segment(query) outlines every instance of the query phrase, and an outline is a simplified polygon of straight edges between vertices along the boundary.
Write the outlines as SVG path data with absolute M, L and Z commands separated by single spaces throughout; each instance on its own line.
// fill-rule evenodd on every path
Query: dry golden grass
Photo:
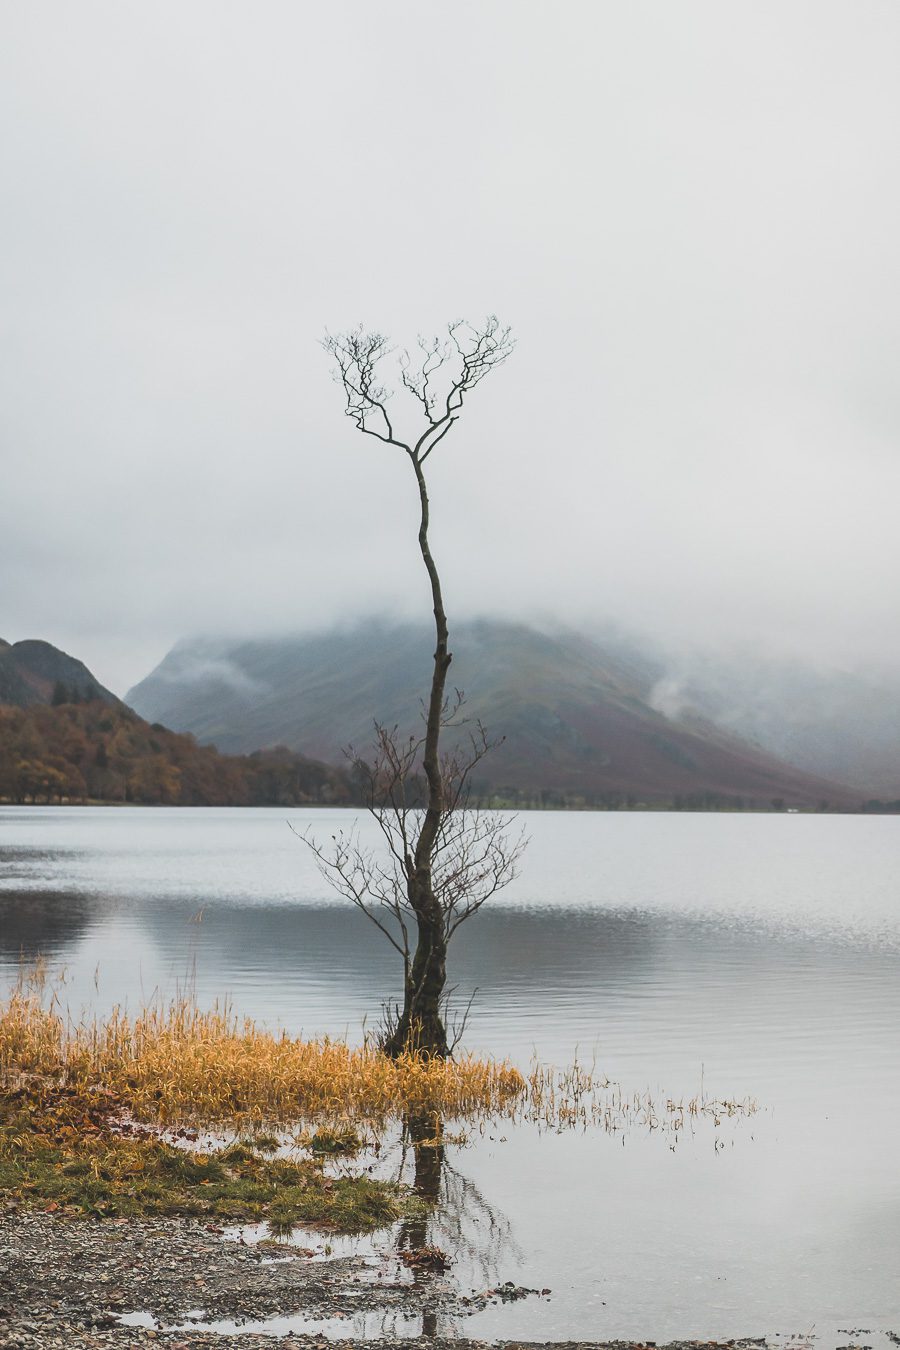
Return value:
M 717 1127 L 727 1118 L 754 1116 L 758 1106 L 750 1099 L 710 1098 L 702 1091 L 688 1098 L 628 1091 L 578 1061 L 562 1069 L 536 1063 L 526 1078 L 508 1062 L 465 1057 L 457 1060 L 391 1059 L 370 1047 L 357 1048 L 329 1039 L 306 1041 L 266 1030 L 219 1007 L 203 1012 L 189 996 L 145 1009 L 133 1018 L 116 1009 L 106 1021 L 88 1020 L 74 1023 L 62 1015 L 54 990 L 46 990 L 44 972 L 39 967 L 26 975 L 0 1009 L 0 1091 L 41 1084 L 43 1093 L 60 1089 L 77 1098 L 96 1100 L 98 1092 L 139 1121 L 158 1126 L 199 1125 L 235 1132 L 325 1124 L 341 1136 L 424 1113 L 446 1121 L 525 1120 L 551 1130 L 592 1128 L 614 1133 L 638 1130 L 676 1135 L 704 1121 Z
M 147 1011 L 132 1020 L 117 1012 L 105 1022 L 72 1023 L 61 1014 L 54 990 L 46 990 L 40 967 L 24 979 L 0 1009 L 0 1194 L 20 1203 L 69 1214 L 86 1213 L 104 1217 L 152 1214 L 185 1214 L 243 1221 L 264 1218 L 280 1228 L 305 1221 L 344 1232 L 364 1231 L 391 1223 L 418 1202 L 400 1185 L 364 1175 L 328 1176 L 318 1154 L 352 1148 L 349 1130 L 324 1133 L 305 1155 L 283 1156 L 279 1139 L 258 1130 L 261 1120 L 280 1123 L 330 1110 L 354 1074 L 347 1047 L 315 1046 L 268 1035 L 219 1011 L 202 1014 L 189 999 Z M 169 1135 L 157 1127 L 180 1122 L 221 1126 L 220 1137 L 203 1151 L 196 1130 Z M 370 1093 L 358 1082 L 357 1100 L 367 1111 L 385 1108 L 387 1086 L 370 1075 Z M 250 1138 L 228 1145 L 228 1137 L 249 1126 Z M 428 1091 L 414 1080 L 410 1091 Z
M 509 1064 L 466 1057 L 455 1061 L 426 1060 L 410 1056 L 393 1060 L 376 1051 L 329 1040 L 305 1041 L 266 1031 L 220 1008 L 204 1011 L 188 998 L 144 1010 L 133 1018 L 116 1009 L 106 1021 L 67 1022 L 54 999 L 45 999 L 39 986 L 23 981 L 0 1009 L 0 1088 L 14 1089 L 31 1080 L 53 1083 L 79 1093 L 101 1088 L 142 1121 L 164 1125 L 195 1123 L 239 1129 L 338 1119 L 375 1122 L 422 1112 L 460 1118 L 507 1112 L 526 1092 L 525 1078 Z

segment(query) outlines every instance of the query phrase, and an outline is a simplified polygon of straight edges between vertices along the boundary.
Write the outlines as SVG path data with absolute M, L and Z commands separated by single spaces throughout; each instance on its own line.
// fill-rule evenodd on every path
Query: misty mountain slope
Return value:
M 484 764 L 481 788 L 599 798 L 625 794 L 652 801 L 710 793 L 767 803 L 777 796 L 798 803 L 856 804 L 854 793 L 797 771 L 696 717 L 690 727 L 671 720 L 648 703 L 664 672 L 656 661 L 612 640 L 601 645 L 573 633 L 543 633 L 527 626 L 481 620 L 454 627 L 450 684 L 465 689 L 467 714 L 481 719 L 492 735 L 506 738 Z M 347 744 L 364 750 L 371 742 L 373 720 L 407 729 L 416 727 L 420 697 L 428 688 L 433 639 L 426 627 L 368 625 L 349 630 L 286 638 L 241 642 L 202 640 L 181 642 L 126 698 L 143 715 L 235 753 L 281 744 L 326 761 L 338 763 Z
M 83 663 L 47 642 L 39 640 L 24 640 L 11 645 L 0 640 L 0 703 L 23 708 L 38 704 L 50 704 L 58 684 L 64 685 L 67 690 L 76 692 L 81 699 L 98 699 L 116 705 L 120 701 L 99 682 Z
M 890 799 L 900 798 L 900 682 L 889 677 L 824 670 L 795 661 L 747 657 L 727 659 L 720 656 L 676 664 L 657 684 L 649 697 L 652 705 L 677 720 L 688 723 L 695 715 L 809 772 L 849 783 L 864 793 Z

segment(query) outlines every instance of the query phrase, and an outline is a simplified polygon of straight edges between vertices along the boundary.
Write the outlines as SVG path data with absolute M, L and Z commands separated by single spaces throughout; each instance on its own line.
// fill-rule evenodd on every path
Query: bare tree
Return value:
M 336 835 L 327 847 L 305 835 L 330 883 L 369 917 L 403 957 L 404 1003 L 386 1038 L 385 1049 L 394 1056 L 405 1050 L 445 1057 L 449 1049 L 442 1009 L 448 944 L 458 927 L 513 878 L 524 839 L 508 837 L 505 821 L 497 813 L 472 809 L 469 798 L 472 774 L 492 745 L 480 723 L 469 724 L 462 714 L 464 699 L 458 690 L 447 696 L 447 676 L 451 661 L 448 626 L 438 571 L 429 544 L 430 512 L 424 465 L 458 419 L 469 393 L 513 351 L 511 335 L 492 315 L 479 328 L 460 321 L 449 325 L 445 338 L 420 339 L 415 360 L 406 350 L 399 354 L 400 385 L 416 401 L 422 428 L 417 438 L 401 439 L 387 410 L 391 392 L 382 381 L 379 366 L 393 351 L 384 335 L 358 328 L 344 335 L 327 335 L 323 344 L 336 363 L 335 375 L 345 397 L 345 411 L 359 430 L 405 453 L 415 474 L 420 504 L 418 543 L 430 585 L 436 637 L 430 690 L 422 708 L 425 731 L 407 737 L 376 723 L 376 741 L 370 761 L 357 754 L 352 757 L 365 786 L 367 803 L 383 834 L 383 855 L 362 846 L 356 833 Z M 465 739 L 446 752 L 441 748 L 442 731 L 454 726 L 465 730 Z

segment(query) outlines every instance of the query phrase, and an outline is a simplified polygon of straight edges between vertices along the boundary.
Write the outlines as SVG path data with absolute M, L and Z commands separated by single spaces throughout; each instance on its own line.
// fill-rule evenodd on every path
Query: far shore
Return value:
M 472 808 L 515 812 L 587 813 L 610 814 L 621 813 L 761 815 L 826 815 L 830 816 L 893 815 L 900 814 L 900 802 L 862 801 L 858 807 L 809 805 L 704 805 L 696 804 L 677 806 L 669 802 L 635 802 L 631 804 L 607 805 L 591 802 L 571 802 L 564 805 L 494 798 L 487 801 L 472 802 Z M 172 809 L 187 812 L 200 809 L 244 810 L 353 810 L 364 813 L 367 807 L 361 803 L 316 801 L 283 803 L 261 803 L 249 805 L 228 805 L 220 803 L 200 803 L 142 802 L 92 798 L 33 801 L 22 802 L 0 797 L 0 807 L 41 808 L 50 807 Z

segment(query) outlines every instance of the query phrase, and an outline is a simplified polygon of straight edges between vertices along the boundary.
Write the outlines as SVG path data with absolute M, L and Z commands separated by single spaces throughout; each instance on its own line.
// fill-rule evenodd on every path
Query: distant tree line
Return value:
M 482 783 L 473 789 L 473 799 L 484 805 L 514 809 L 627 811 L 652 809 L 692 812 L 788 812 L 794 810 L 823 813 L 846 810 L 826 799 L 821 799 L 814 804 L 804 802 L 788 803 L 784 797 L 759 798 L 707 790 L 675 794 L 671 797 L 639 797 L 633 793 L 613 789 L 598 793 L 589 793 L 559 789 L 537 789 L 506 786 L 495 790 Z M 860 804 L 859 811 L 866 812 L 900 813 L 900 802 L 884 802 L 874 800 Z
M 688 794 L 677 794 L 672 798 L 655 797 L 648 799 L 627 791 L 614 789 L 591 793 L 561 789 L 525 789 L 507 786 L 494 791 L 482 786 L 474 792 L 479 801 L 495 806 L 505 806 L 516 809 L 629 811 L 652 809 L 668 809 L 680 811 L 729 811 L 786 809 L 783 802 L 779 805 L 711 791 L 700 791 Z
M 348 773 L 281 748 L 243 756 L 225 756 L 212 747 L 198 745 L 192 736 L 173 733 L 159 724 L 150 725 L 125 706 L 85 698 L 81 692 L 57 686 L 51 703 L 22 708 L 0 706 L 0 800 L 15 803 L 41 803 L 93 800 L 142 804 L 197 805 L 254 805 L 351 804 L 358 799 Z

